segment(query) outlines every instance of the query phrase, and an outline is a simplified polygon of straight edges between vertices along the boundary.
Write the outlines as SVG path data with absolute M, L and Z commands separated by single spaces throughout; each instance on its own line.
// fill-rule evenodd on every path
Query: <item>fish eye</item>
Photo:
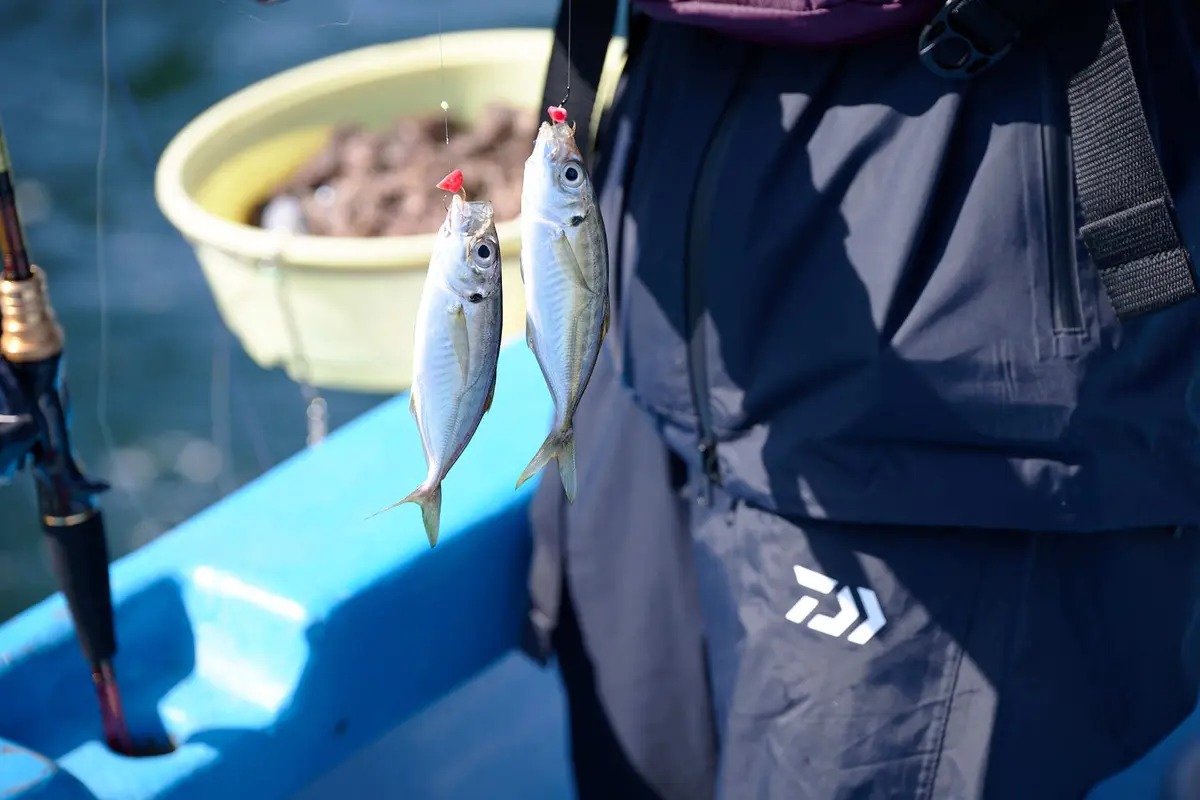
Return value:
M 497 248 L 491 243 L 486 241 L 482 241 L 475 244 L 472 253 L 474 261 L 481 267 L 487 267 L 492 265 L 496 258 Z
M 562 171 L 562 180 L 565 185 L 572 188 L 580 186 L 582 184 L 584 176 L 582 165 L 577 162 L 568 162 L 564 167 Z
M 482 302 L 484 298 L 482 294 L 477 292 L 469 294 L 467 298 L 470 303 L 475 304 Z

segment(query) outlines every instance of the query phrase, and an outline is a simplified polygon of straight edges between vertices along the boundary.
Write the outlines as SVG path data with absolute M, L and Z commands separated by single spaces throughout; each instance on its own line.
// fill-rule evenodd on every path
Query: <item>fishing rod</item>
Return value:
M 8 404 L 21 406 L 32 423 L 31 447 L 18 457 L 18 465 L 28 465 L 35 481 L 40 519 L 54 571 L 74 621 L 78 640 L 91 669 L 106 741 L 115 752 L 132 755 L 135 750 L 124 714 L 112 662 L 117 650 L 109 576 L 107 540 L 97 496 L 108 488 L 107 484 L 85 478 L 72 453 L 67 419 L 69 404 L 63 355 L 65 336 L 50 303 L 45 273 L 30 261 L 16 203 L 9 154 L 3 130 L 0 125 L 0 251 L 4 257 L 0 281 L 0 352 L 19 396 Z

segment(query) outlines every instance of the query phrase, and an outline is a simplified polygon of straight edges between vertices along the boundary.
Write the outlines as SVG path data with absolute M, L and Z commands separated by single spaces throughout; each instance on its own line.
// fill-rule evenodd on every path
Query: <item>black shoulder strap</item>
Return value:
M 1103 44 L 1094 60 L 1071 78 L 1068 88 L 1076 180 L 1085 223 L 1080 232 L 1119 316 L 1126 318 L 1172 306 L 1198 293 L 1192 263 L 1178 230 L 1174 207 L 1146 122 L 1121 26 L 1116 14 L 1110 11 Z
M 570 69 L 570 94 L 567 105 L 571 121 L 583 132 L 589 131 L 599 85 L 609 45 L 613 35 L 620 0 L 561 0 L 555 31 L 555 39 L 549 63 L 541 109 L 543 113 L 547 107 L 560 104 L 567 93 L 567 76 Z M 577 137 L 577 144 L 585 158 L 589 158 L 591 145 L 589 137 L 585 135 Z
M 1096 266 L 1119 319 L 1126 320 L 1178 304 L 1198 293 L 1191 259 L 1179 233 L 1173 204 L 1146 121 L 1122 28 L 1111 0 L 1081 7 L 1107 24 L 1082 63 L 1069 65 L 1068 95 L 1076 184 L 1084 221 L 1080 234 Z M 1063 13 L 1066 0 L 949 0 L 921 34 L 919 50 L 923 62 L 933 71 L 946 77 L 967 78 L 978 74 L 1004 56 L 1021 33 L 1041 29 L 1054 17 L 1073 17 Z M 1074 31 L 1081 19 L 1060 20 Z

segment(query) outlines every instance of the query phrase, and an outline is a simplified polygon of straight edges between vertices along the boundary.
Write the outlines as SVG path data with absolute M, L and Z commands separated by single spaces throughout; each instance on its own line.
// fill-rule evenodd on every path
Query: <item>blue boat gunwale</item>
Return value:
M 0 797 L 207 798 L 236 790 L 237 796 L 286 797 L 516 649 L 527 602 L 526 576 L 530 551 L 526 507 L 536 481 L 514 491 L 515 480 L 546 433 L 552 408 L 535 360 L 521 342 L 503 350 L 494 405 L 444 486 L 443 536 L 436 549 L 429 549 L 416 508 L 407 506 L 365 519 L 421 482 L 426 468 L 405 392 L 359 418 L 153 542 L 114 563 L 112 577 L 120 649 L 116 662 L 131 720 L 142 731 L 170 734 L 180 745 L 171 755 L 134 759 L 114 754 L 104 746 L 84 663 L 76 645 L 63 598 L 58 593 L 0 626 L 0 731 L 14 749 L 0 749 Z M 59 771 L 29 784 L 29 757 Z

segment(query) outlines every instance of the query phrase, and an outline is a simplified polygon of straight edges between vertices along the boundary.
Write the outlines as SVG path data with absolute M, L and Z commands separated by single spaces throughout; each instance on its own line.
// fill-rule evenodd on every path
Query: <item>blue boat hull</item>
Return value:
M 526 577 L 530 548 L 525 510 L 533 485 L 514 492 L 514 481 L 545 434 L 552 409 L 535 361 L 523 345 L 503 352 L 494 406 L 444 487 L 443 536 L 436 550 L 429 550 L 415 506 L 365 519 L 417 485 L 425 472 L 420 443 L 403 395 L 357 421 L 112 567 L 120 650 L 116 662 L 131 722 L 138 733 L 170 736 L 179 746 L 169 755 L 134 759 L 115 755 L 104 746 L 88 675 L 59 594 L 0 626 L 0 733 L 14 748 L 0 750 L 0 797 L 108 800 L 246 798 L 333 797 L 358 781 L 376 782 L 362 796 L 472 797 L 469 781 L 483 781 L 489 797 L 569 797 L 561 700 L 554 677 L 513 656 L 526 608 Z

